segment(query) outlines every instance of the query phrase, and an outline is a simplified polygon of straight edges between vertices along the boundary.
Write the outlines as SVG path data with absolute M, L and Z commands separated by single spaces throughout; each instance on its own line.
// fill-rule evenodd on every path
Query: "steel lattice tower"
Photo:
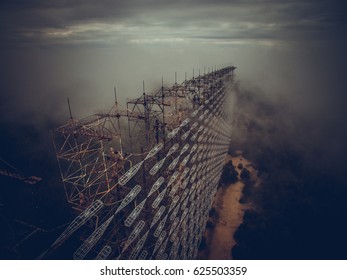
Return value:
M 81 120 L 76 120 L 71 117 L 68 123 L 54 130 L 53 137 L 67 198 L 72 206 L 79 214 L 53 244 L 50 253 L 61 249 L 69 238 L 78 237 L 80 241 L 72 253 L 73 259 L 193 259 L 197 257 L 199 247 L 223 167 L 231 136 L 231 126 L 230 111 L 235 67 L 228 67 L 184 81 L 181 85 L 176 83 L 171 87 L 161 87 L 160 91 L 152 95 L 143 92 L 142 96 L 127 103 L 127 109 L 120 109 L 116 100 L 115 104 L 108 113 L 95 115 Z M 122 123 L 128 123 L 127 129 L 122 127 Z

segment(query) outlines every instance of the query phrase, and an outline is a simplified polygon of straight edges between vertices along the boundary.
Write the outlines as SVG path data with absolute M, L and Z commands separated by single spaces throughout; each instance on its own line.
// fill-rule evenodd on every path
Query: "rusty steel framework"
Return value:
M 231 136 L 230 104 L 231 92 L 234 86 L 234 67 L 227 67 L 194 77 L 178 85 L 176 78 L 174 86 L 164 87 L 154 94 L 143 93 L 141 97 L 128 101 L 125 109 L 120 109 L 116 98 L 115 104 L 108 113 L 97 114 L 81 120 L 76 120 L 71 116 L 67 123 L 53 131 L 53 139 L 68 202 L 79 214 L 53 244 L 50 251 L 59 250 L 71 236 L 79 236 L 80 244 L 71 253 L 74 259 L 94 258 L 99 259 L 193 259 L 197 257 L 198 249 L 221 173 Z
M 33 185 L 38 183 L 43 180 L 42 179 L 42 178 L 35 176 L 26 176 L 20 171 L 16 168 L 3 159 L 1 157 L 0 160 L 0 175 L 10 177 L 18 180 L 23 182 L 27 184 Z

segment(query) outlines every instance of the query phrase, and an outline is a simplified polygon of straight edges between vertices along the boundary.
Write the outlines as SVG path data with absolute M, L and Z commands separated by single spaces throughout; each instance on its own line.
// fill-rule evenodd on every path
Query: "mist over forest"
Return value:
M 329 108 L 328 104 L 320 104 L 315 97 L 318 92 L 312 93 L 312 102 L 316 102 L 316 109 L 304 106 L 299 109 L 288 99 L 275 99 L 258 89 L 248 89 L 241 86 L 237 92 L 237 109 L 235 113 L 234 133 L 229 152 L 234 155 L 236 150 L 242 150 L 245 157 L 251 160 L 258 173 L 260 184 L 256 187 L 248 188 L 243 200 L 253 203 L 252 209 L 246 211 L 243 222 L 234 235 L 237 245 L 231 250 L 234 259 L 346 259 L 347 243 L 345 239 L 347 227 L 344 221 L 347 208 L 345 201 L 347 193 L 347 180 L 345 175 L 346 159 L 345 145 L 347 139 L 344 119 L 340 118 L 344 113 L 338 103 L 342 100 L 337 92 L 332 92 L 330 97 L 336 100 L 336 104 Z

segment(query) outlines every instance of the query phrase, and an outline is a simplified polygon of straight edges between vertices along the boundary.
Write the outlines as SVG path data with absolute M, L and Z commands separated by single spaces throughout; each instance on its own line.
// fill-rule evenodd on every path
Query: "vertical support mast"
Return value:
M 163 110 L 162 119 L 162 133 L 164 144 L 165 142 L 165 137 L 166 139 L 165 134 L 165 102 L 164 104 L 165 100 L 164 88 L 163 81 L 163 75 L 162 78 L 162 85 L 161 89 L 162 105 L 162 112 Z
M 70 119 L 71 121 L 73 119 L 72 114 L 70 103 L 68 96 L 67 99 L 68 107 L 69 111 Z
M 123 157 L 122 137 L 121 133 L 120 118 L 120 117 L 118 109 L 118 104 L 117 95 L 116 86 L 114 86 L 115 102 L 116 113 L 119 114 L 115 117 L 117 117 L 117 121 L 119 137 L 120 148 L 120 152 Z
M 149 143 L 150 126 L 149 119 L 149 110 L 147 101 L 147 97 L 145 91 L 145 83 L 143 80 L 143 98 L 144 114 L 145 122 L 146 132 L 145 132 L 147 144 Z
M 177 93 L 178 95 L 177 90 L 177 72 L 175 72 L 175 113 L 176 115 L 178 110 L 177 109 Z

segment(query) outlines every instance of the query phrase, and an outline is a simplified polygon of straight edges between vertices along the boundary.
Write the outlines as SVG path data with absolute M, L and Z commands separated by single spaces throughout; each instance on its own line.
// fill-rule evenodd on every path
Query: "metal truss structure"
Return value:
M 53 137 L 62 178 L 69 203 L 79 214 L 52 245 L 51 251 L 60 250 L 69 238 L 79 236 L 80 244 L 74 250 L 71 257 L 77 259 L 196 259 L 198 250 L 218 184 L 230 142 L 231 132 L 230 110 L 235 67 L 226 67 L 191 79 L 169 87 L 162 86 L 158 92 L 151 95 L 144 92 L 141 97 L 128 101 L 126 110 L 119 110 L 117 101 L 108 114 L 98 114 L 78 121 L 71 117 L 68 123 L 54 130 Z M 128 134 L 122 126 L 128 119 Z M 125 122 L 119 120 L 124 117 Z
M 42 178 L 35 176 L 25 176 L 23 173 L 13 166 L 6 161 L 0 158 L 0 175 L 1 175 L 13 178 L 23 182 L 27 184 L 33 185 L 39 183 L 42 179 Z M 4 166 L 4 167 L 2 166 L 3 164 Z

